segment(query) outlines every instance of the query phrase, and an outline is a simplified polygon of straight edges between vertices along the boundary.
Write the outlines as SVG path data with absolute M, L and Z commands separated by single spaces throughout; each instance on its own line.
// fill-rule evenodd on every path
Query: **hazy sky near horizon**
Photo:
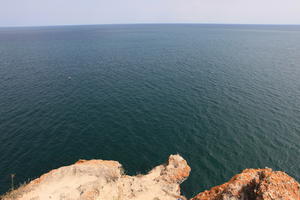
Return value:
M 94 24 L 111 24 L 134 23 L 232 23 L 247 24 L 251 23 L 258 24 L 300 24 L 300 0 L 105 0 L 11 0 L 0 0 L 0 26 L 29 26 L 52 25 Z

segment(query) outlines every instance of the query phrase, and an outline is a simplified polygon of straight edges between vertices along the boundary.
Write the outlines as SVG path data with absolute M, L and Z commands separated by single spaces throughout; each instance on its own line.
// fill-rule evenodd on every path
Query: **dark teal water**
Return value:
M 51 169 L 71 164 L 80 159 L 109 159 L 121 161 L 128 174 L 144 173 L 153 167 L 167 160 L 169 154 L 179 153 L 187 160 L 193 170 L 190 177 L 182 186 L 182 192 L 188 196 L 222 183 L 245 168 L 271 167 L 276 170 L 283 170 L 300 181 L 300 26 L 191 25 L 105 25 L 101 26 L 85 26 L 22 28 L 0 28 L 0 193 L 6 192 L 10 185 L 10 173 L 16 173 L 16 183 L 37 177 Z

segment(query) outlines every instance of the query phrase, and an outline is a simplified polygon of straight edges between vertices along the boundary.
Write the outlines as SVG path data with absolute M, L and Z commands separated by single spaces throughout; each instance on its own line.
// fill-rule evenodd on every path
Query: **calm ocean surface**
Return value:
M 283 170 L 300 182 L 300 26 L 186 25 L 101 25 L 93 26 L 38 27 L 32 28 L 0 28 L 0 193 L 5 192 L 10 186 L 10 174 L 16 173 L 16 184 L 37 177 L 54 168 L 71 164 L 80 159 L 108 159 L 120 161 L 128 174 L 145 173 L 153 167 L 166 161 L 170 154 L 179 153 L 187 160 L 192 169 L 191 175 L 182 186 L 184 195 L 191 196 L 203 190 L 222 183 L 245 168 L 259 168 L 270 167 L 276 170 Z

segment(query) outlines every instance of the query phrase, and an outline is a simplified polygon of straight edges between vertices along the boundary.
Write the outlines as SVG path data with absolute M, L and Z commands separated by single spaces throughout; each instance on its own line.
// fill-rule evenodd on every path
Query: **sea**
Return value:
M 14 187 L 36 178 L 52 169 L 71 164 L 80 159 L 94 159 L 117 160 L 122 164 L 127 174 L 132 175 L 146 173 L 154 167 L 167 161 L 170 154 L 179 154 L 186 159 L 192 170 L 190 176 L 181 186 L 182 193 L 188 197 L 227 181 L 234 175 L 246 168 L 270 168 L 284 171 L 300 182 L 300 26 L 286 25 L 233 25 L 211 24 L 137 24 L 133 25 L 100 25 L 33 27 L 0 27 L 0 193 L 4 193 L 11 188 L 11 174 L 15 174 Z

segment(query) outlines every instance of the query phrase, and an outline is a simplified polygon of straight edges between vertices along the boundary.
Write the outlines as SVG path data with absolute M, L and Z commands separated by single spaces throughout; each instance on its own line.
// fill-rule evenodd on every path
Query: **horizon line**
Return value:
M 15 25 L 1 26 L 0 24 L 0 28 L 24 28 L 29 27 L 27 28 L 34 27 L 53 27 L 72 26 L 88 26 L 107 25 L 177 25 L 202 25 L 253 25 L 272 26 L 300 26 L 300 24 L 283 24 L 277 23 L 279 24 L 273 23 L 207 23 L 187 22 L 179 22 L 181 23 L 173 22 L 166 22 L 156 23 L 148 22 L 150 23 L 145 22 L 143 23 L 111 23 L 91 24 L 63 24 L 43 25 Z

